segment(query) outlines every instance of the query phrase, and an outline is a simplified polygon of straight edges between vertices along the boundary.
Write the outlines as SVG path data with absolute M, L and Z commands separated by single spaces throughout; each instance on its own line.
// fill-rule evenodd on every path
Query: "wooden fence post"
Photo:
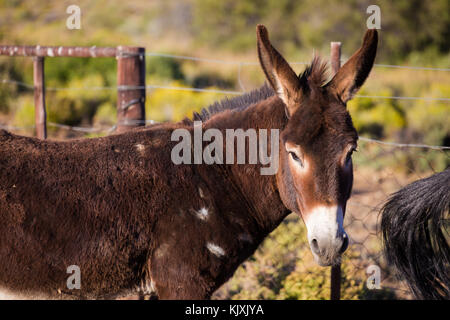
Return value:
M 341 278 L 341 265 L 340 264 L 331 267 L 331 278 L 330 280 L 331 284 L 330 297 L 331 300 L 340 300 Z M 336 74 L 340 67 L 341 53 L 341 42 L 331 42 L 331 50 L 330 54 L 331 66 L 333 76 Z
M 33 70 L 34 92 L 35 116 L 36 136 L 40 139 L 46 139 L 47 135 L 46 120 L 45 95 L 44 67 L 44 57 L 33 57 Z
M 117 114 L 117 132 L 122 132 L 134 127 L 145 125 L 145 99 L 146 95 L 145 84 L 145 48 L 120 46 L 117 49 L 117 83 L 118 87 Z
M 331 42 L 331 51 L 330 53 L 331 67 L 333 75 L 337 73 L 337 72 L 340 68 L 341 64 L 341 42 Z

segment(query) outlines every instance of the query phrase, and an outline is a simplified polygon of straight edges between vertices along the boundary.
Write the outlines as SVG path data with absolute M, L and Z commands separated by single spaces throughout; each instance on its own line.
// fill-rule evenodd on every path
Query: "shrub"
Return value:
M 351 101 L 348 105 L 349 113 L 350 111 L 355 126 L 361 135 L 367 135 L 379 139 L 385 136 L 390 136 L 401 129 L 405 128 L 406 124 L 406 114 L 402 107 L 396 100 L 384 99 L 374 100 L 367 98 L 359 98 Z M 395 94 L 390 90 L 383 90 L 375 95 L 386 96 L 391 96 Z M 361 95 L 367 95 L 364 91 Z
M 104 102 L 106 103 L 101 104 L 98 108 L 93 119 L 93 122 L 94 126 L 113 126 L 117 121 L 117 111 L 116 107 L 109 102 Z
M 157 121 L 166 121 L 170 120 L 177 121 L 182 120 L 185 116 L 191 118 L 192 112 L 201 110 L 204 107 L 206 107 L 215 101 L 224 98 L 223 94 L 208 92 L 196 92 L 180 90 L 153 89 L 147 93 L 146 108 L 146 114 L 147 118 Z M 179 82 L 173 82 L 168 85 L 182 88 Z
M 27 134 L 32 134 L 34 133 L 35 118 L 34 97 L 31 95 L 23 95 L 16 100 L 13 121 L 13 125 L 19 127 L 24 127 Z
M 73 78 L 67 83 L 68 90 L 62 90 L 54 92 L 49 91 L 47 97 L 47 108 L 49 121 L 71 125 L 76 125 L 84 122 L 90 124 L 99 106 L 107 101 L 112 104 L 115 102 L 117 94 L 115 90 L 100 90 L 96 89 L 107 85 L 104 79 L 101 75 L 95 73 L 82 78 Z M 90 89 L 83 89 L 79 90 L 79 88 L 92 88 Z
M 306 241 L 306 229 L 302 221 L 292 214 L 264 241 L 251 258 L 239 267 L 232 279 L 231 279 L 215 293 L 214 297 L 224 299 L 330 299 L 330 268 L 319 267 L 315 262 Z M 391 291 L 385 289 L 377 290 L 368 290 L 365 286 L 366 277 L 365 269 L 361 267 L 361 256 L 357 251 L 350 248 L 343 256 L 341 294 L 341 299 L 373 299 L 396 298 Z
M 168 80 L 174 80 L 181 81 L 185 79 L 184 75 L 181 68 L 181 64 L 177 60 L 169 58 L 154 56 L 156 57 L 148 57 L 146 62 L 147 64 L 146 69 L 150 79 L 155 78 L 159 80 L 163 79 Z

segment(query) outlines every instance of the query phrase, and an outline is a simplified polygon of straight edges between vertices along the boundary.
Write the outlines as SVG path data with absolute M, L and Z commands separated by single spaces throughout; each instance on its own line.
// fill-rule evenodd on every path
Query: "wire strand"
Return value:
M 88 133 L 97 132 L 106 132 L 116 127 L 117 124 L 126 124 L 130 125 L 149 124 L 151 125 L 160 123 L 162 123 L 154 120 L 149 119 L 147 120 L 128 120 L 120 122 L 110 127 L 89 127 L 73 126 L 52 122 L 47 122 L 47 125 L 63 129 L 82 132 Z M 422 148 L 436 150 L 450 150 L 450 146 L 441 146 L 422 144 L 412 143 L 412 144 L 393 142 L 388 142 L 369 138 L 365 137 L 359 137 L 359 140 L 374 143 L 396 147 L 403 148 Z M 23 130 L 32 129 L 36 127 L 34 125 L 30 126 L 11 126 L 7 124 L 0 124 L 0 129 L 11 130 Z
M 409 144 L 404 143 L 390 142 L 382 141 L 365 137 L 359 137 L 359 140 L 376 143 L 379 144 L 392 146 L 402 148 L 408 147 L 409 148 L 424 148 L 438 150 L 450 150 L 450 147 L 446 146 L 438 146 L 422 144 L 415 144 L 417 143 Z
M 148 52 L 145 56 L 169 58 L 184 60 L 189 60 L 193 61 L 202 62 L 233 65 L 240 65 L 244 66 L 249 65 L 259 65 L 259 63 L 254 61 L 252 62 L 235 61 L 227 60 L 206 58 L 190 56 L 164 53 L 156 52 Z M 417 70 L 439 71 L 450 72 L 450 68 L 427 67 L 417 66 L 406 66 L 386 64 L 374 64 L 375 67 L 386 68 L 395 68 Z M 307 64 L 309 62 L 297 61 L 288 62 L 293 65 L 298 64 Z M 343 64 L 347 61 L 342 60 Z
M 142 86 L 116 86 L 94 87 L 46 87 L 46 91 L 60 91 L 83 90 L 129 90 L 152 89 L 158 89 L 173 90 L 186 91 L 199 92 L 214 93 L 235 95 L 239 95 L 244 93 L 244 91 L 223 90 L 217 89 L 211 89 L 187 87 L 182 87 L 153 84 L 152 85 Z M 414 100 L 437 101 L 443 101 L 447 102 L 450 101 L 450 98 L 426 97 L 393 96 L 364 95 L 355 95 L 354 98 L 384 99 L 407 100 Z M 34 89 L 34 86 L 18 81 L 6 79 L 2 79 L 1 82 L 4 83 L 14 84 L 20 86 L 30 89 Z

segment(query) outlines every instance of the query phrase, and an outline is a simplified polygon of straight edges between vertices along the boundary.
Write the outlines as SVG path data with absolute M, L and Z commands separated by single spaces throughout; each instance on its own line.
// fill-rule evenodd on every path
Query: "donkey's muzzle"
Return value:
M 348 237 L 343 228 L 343 214 L 341 206 L 320 206 L 311 211 L 305 220 L 308 231 L 308 240 L 311 250 L 316 261 L 319 265 L 324 266 L 339 264 L 341 255 L 348 247 L 349 241 Z
M 331 241 L 328 239 L 322 239 L 312 238 L 309 244 L 314 257 L 317 263 L 322 266 L 328 266 L 337 264 L 340 262 L 340 258 L 347 248 L 349 243 L 347 234 L 344 232 L 340 237 L 335 239 Z

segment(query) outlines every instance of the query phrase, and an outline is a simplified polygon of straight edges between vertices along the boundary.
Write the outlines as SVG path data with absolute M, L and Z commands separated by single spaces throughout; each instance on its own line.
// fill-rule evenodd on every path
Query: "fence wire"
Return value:
M 360 252 L 362 259 L 358 261 L 344 259 L 344 263 L 352 263 L 355 268 L 366 270 L 369 265 L 379 266 L 381 270 L 381 289 L 391 290 L 398 299 L 409 299 L 413 297 L 407 286 L 401 279 L 387 264 L 383 257 L 380 224 L 380 210 L 390 194 L 404 187 L 415 180 L 422 179 L 436 172 L 435 166 L 430 159 L 435 159 L 441 154 L 448 166 L 450 162 L 450 147 L 428 146 L 413 144 L 409 145 L 405 144 L 386 143 L 371 139 L 363 139 L 358 153 L 354 156 L 355 168 L 355 181 L 353 194 L 348 203 L 344 226 L 351 239 L 351 246 Z M 410 161 L 405 161 L 406 156 Z
M 135 90 L 144 89 L 149 90 L 158 89 L 184 91 L 199 92 L 215 93 L 227 95 L 240 95 L 244 93 L 244 91 L 214 89 L 172 86 L 157 84 L 151 84 L 144 86 L 115 86 L 93 87 L 46 87 L 46 91 L 66 91 L 111 90 Z M 357 95 L 354 95 L 354 98 L 379 99 L 408 100 L 442 101 L 446 102 L 450 102 L 450 98 L 440 97 L 422 97 L 400 96 Z M 5 79 L 1 79 L 1 83 L 6 84 L 13 84 L 31 90 L 35 89 L 33 85 L 14 80 Z M 244 88 L 242 81 L 240 79 L 238 82 L 241 88 Z
M 246 66 L 247 65 L 259 65 L 259 62 L 255 61 L 248 62 L 242 61 L 237 61 L 205 58 L 181 55 L 170 54 L 157 52 L 149 52 L 145 55 L 152 57 L 159 57 L 175 59 L 186 60 L 201 62 L 221 64 L 236 65 Z M 447 72 L 450 71 L 450 68 L 425 67 L 419 66 L 406 66 L 386 64 L 374 64 L 375 67 L 386 68 L 395 68 L 415 70 L 430 71 L 443 71 Z M 300 61 L 292 61 L 288 63 L 293 65 L 300 64 L 308 64 L 308 62 Z M 341 60 L 341 63 L 345 63 L 347 60 Z
M 393 298 L 408 299 L 413 297 L 407 287 L 386 263 L 382 253 L 382 245 L 379 227 L 380 218 L 379 213 L 382 206 L 390 194 L 396 191 L 412 181 L 423 178 L 436 171 L 432 158 L 439 153 L 450 163 L 450 147 L 413 143 L 413 144 L 383 141 L 361 136 L 359 151 L 354 157 L 355 167 L 355 179 L 353 195 L 348 202 L 344 226 L 350 238 L 350 248 L 357 253 L 357 258 L 344 257 L 342 262 L 343 270 L 350 266 L 353 273 L 343 273 L 343 282 L 354 281 L 364 284 L 368 279 L 367 268 L 373 264 L 381 269 L 381 278 L 380 289 L 366 292 L 365 298 Z M 149 52 L 145 56 L 187 60 L 197 62 L 215 63 L 237 66 L 237 84 L 241 90 L 228 90 L 171 86 L 160 84 L 151 84 L 144 87 L 107 86 L 103 87 L 45 87 L 49 91 L 78 90 L 131 90 L 140 89 L 153 90 L 157 89 L 215 93 L 227 95 L 241 95 L 246 89 L 241 77 L 242 68 L 259 64 L 255 62 L 231 61 L 161 53 Z M 114 132 L 117 125 L 109 126 L 72 126 L 60 123 L 48 122 L 48 126 L 83 134 L 109 134 Z M 450 98 L 444 97 L 417 97 L 356 95 L 356 98 L 365 99 L 419 100 L 449 102 Z M 283 266 L 283 272 L 291 272 L 298 267 L 296 261 L 306 258 L 298 253 L 310 250 L 305 242 L 290 253 L 289 264 Z M 449 72 L 448 68 L 405 66 L 382 64 L 374 64 L 379 68 L 395 68 L 422 71 L 430 71 Z M 262 283 L 275 287 L 280 285 L 278 278 L 274 277 L 273 265 L 269 263 L 265 267 Z M 246 277 L 257 280 L 261 275 L 261 266 L 245 262 Z M 28 90 L 34 90 L 33 85 L 12 79 L 1 79 L 0 83 L 19 86 Z M 0 124 L 0 129 L 19 131 L 33 130 L 35 126 L 13 126 L 6 124 Z M 151 125 L 157 123 L 152 120 L 137 120 L 132 123 Z M 216 294 L 216 298 L 230 298 L 229 293 L 223 290 Z M 251 284 L 242 284 L 241 290 L 251 291 L 255 289 Z M 302 270 L 306 275 L 317 275 L 312 270 L 316 266 Z M 284 243 L 276 243 L 280 248 L 287 245 Z M 294 62 L 291 64 L 308 64 L 305 62 Z M 270 235 L 268 241 L 276 241 Z M 405 162 L 404 157 L 409 157 L 410 161 Z M 416 167 L 420 161 L 422 168 Z M 353 295 L 349 298 L 362 298 Z

